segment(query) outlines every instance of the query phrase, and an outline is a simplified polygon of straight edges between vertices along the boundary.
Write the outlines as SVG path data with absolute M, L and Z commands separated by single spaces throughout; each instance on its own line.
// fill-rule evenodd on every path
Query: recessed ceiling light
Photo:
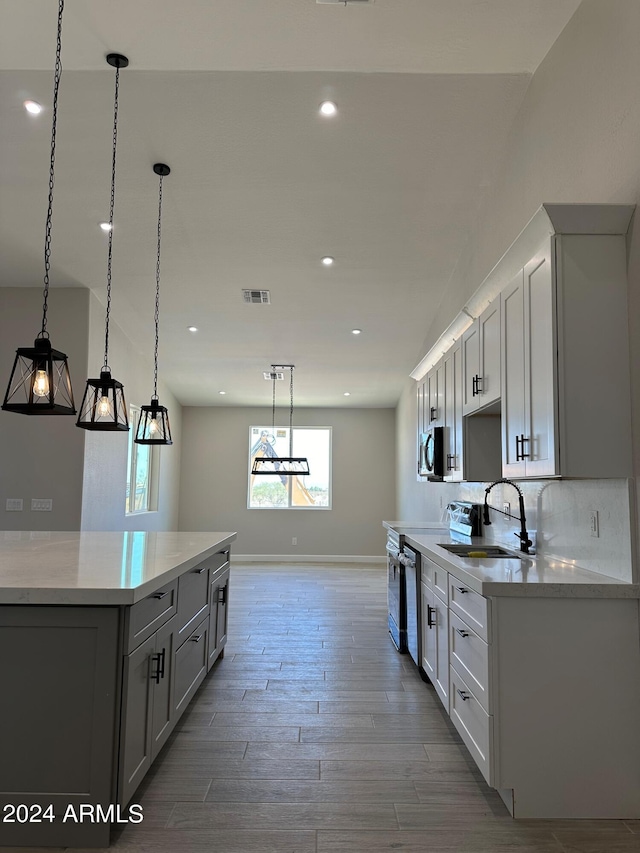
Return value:
M 31 114 L 36 115 L 40 114 L 43 110 L 42 106 L 36 102 L 31 100 L 25 100 L 24 105 L 25 109 Z
M 198 328 L 194 326 L 189 326 L 187 330 L 193 333 L 194 333 L 198 331 Z
M 109 232 L 112 228 L 111 224 L 108 222 L 103 222 L 99 223 L 101 229 L 105 232 Z
M 350 392 L 344 392 L 344 396 L 350 396 Z
M 219 391 L 219 394 L 222 395 L 226 395 L 227 392 L 222 390 L 223 391 Z
M 362 330 L 357 328 L 352 330 L 352 334 L 355 335 L 360 335 Z
M 333 116 L 337 114 L 337 105 L 333 102 L 329 101 L 325 101 L 321 103 L 319 110 L 323 116 Z
M 330 256 L 326 256 L 321 259 L 322 264 L 325 266 L 332 266 L 334 262 L 334 258 Z

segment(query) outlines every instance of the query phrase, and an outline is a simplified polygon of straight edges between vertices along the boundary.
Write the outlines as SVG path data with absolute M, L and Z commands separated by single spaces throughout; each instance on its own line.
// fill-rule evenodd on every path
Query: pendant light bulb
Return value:
M 159 428 L 156 418 L 152 418 L 149 424 L 149 433 L 152 435 L 158 434 Z
M 102 396 L 98 405 L 98 412 L 101 417 L 106 417 L 112 414 L 112 408 L 109 400 L 106 395 Z
M 48 376 L 46 370 L 42 369 L 38 369 L 35 374 L 33 386 L 33 394 L 39 397 L 45 397 L 49 396 L 49 391 L 50 389 Z

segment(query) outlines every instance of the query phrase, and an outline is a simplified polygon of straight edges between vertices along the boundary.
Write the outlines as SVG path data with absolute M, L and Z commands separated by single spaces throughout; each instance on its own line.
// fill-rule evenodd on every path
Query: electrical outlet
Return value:
M 292 537 L 292 545 L 295 546 L 297 545 L 297 537 Z
M 439 502 L 441 511 L 444 507 L 444 500 L 443 495 L 440 495 Z
M 23 499 L 6 499 L 6 511 L 23 511 Z
M 595 511 L 590 511 L 590 531 L 592 537 L 599 537 L 599 514 L 597 510 L 593 510 Z
M 503 505 L 503 512 L 509 515 L 511 514 L 510 506 L 510 502 L 504 502 Z
M 52 511 L 52 499 L 35 499 L 31 498 L 31 511 Z

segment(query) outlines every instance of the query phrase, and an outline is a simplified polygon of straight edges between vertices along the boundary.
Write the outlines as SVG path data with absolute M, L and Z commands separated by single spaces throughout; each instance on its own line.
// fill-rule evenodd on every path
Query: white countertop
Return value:
M 0 604 L 109 605 L 131 605 L 230 544 L 238 535 L 234 532 L 26 532 L 0 531 Z
M 440 544 L 459 544 L 460 540 L 438 530 L 421 529 L 421 525 L 407 522 L 384 522 L 385 527 L 392 527 L 405 535 L 405 542 L 452 574 L 475 591 L 485 596 L 554 597 L 595 598 L 640 598 L 640 585 L 629 583 L 594 572 L 566 562 L 540 555 L 509 558 L 461 558 L 441 548 Z M 477 537 L 470 540 L 474 546 L 495 546 L 501 544 Z M 435 523 L 430 527 L 443 530 L 443 525 Z

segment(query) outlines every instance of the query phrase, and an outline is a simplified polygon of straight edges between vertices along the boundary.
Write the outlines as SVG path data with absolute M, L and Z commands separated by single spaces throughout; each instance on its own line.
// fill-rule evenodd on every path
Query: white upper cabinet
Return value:
M 444 451 L 444 481 L 459 481 L 463 479 L 463 425 L 462 402 L 462 350 L 461 343 L 459 340 L 445 355 L 442 362 L 443 366 L 442 371 L 444 379 Z
M 618 235 L 564 235 L 551 237 L 502 292 L 502 472 L 504 477 L 632 477 L 630 422 L 630 399 L 626 288 L 625 237 Z
M 463 416 L 475 412 L 495 403 L 501 398 L 500 325 L 500 296 L 488 306 L 463 335 L 462 340 L 463 386 Z

